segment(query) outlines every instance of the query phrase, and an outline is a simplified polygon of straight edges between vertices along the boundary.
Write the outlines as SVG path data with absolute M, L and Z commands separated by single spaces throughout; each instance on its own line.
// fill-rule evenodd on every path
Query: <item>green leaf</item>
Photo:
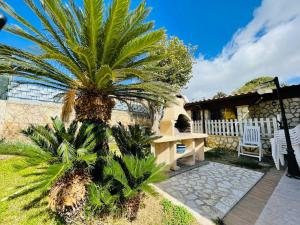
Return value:
M 108 18 L 105 25 L 104 36 L 104 42 L 103 53 L 101 61 L 102 64 L 109 64 L 110 61 L 114 53 L 115 47 L 116 47 L 116 43 L 118 43 L 123 28 L 123 24 L 125 20 L 129 7 L 129 0 L 113 0 L 110 10 Z
M 63 141 L 60 146 L 59 146 L 57 150 L 58 154 L 62 159 L 62 162 L 67 163 L 71 163 L 71 161 L 73 161 L 75 157 L 75 152 L 74 148 L 68 143 L 69 142 Z
M 96 72 L 95 77 L 96 84 L 99 89 L 107 87 L 109 85 L 111 85 L 114 80 L 114 74 L 110 67 L 107 65 L 103 65 L 105 66 L 101 66 L 99 70 Z
M 164 30 L 157 30 L 159 31 L 154 31 L 146 34 L 140 37 L 138 37 L 132 40 L 125 45 L 120 52 L 113 66 L 113 68 L 117 68 L 125 62 L 132 58 L 140 55 L 148 51 L 150 49 L 148 48 L 153 48 L 163 37 L 165 33 L 164 34 Z
M 96 61 L 98 58 L 98 46 L 100 38 L 101 33 L 100 32 L 102 27 L 103 11 L 103 0 L 84 0 L 84 5 L 86 17 L 85 21 L 86 21 L 85 27 L 86 29 L 86 34 L 88 45 L 94 60 L 93 64 L 95 69 L 96 65 Z

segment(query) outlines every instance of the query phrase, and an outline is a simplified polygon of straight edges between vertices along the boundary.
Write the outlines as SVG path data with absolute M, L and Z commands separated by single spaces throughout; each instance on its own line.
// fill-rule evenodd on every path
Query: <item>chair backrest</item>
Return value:
M 256 126 L 245 126 L 244 128 L 243 139 L 243 143 L 245 144 L 256 145 L 261 143 L 260 132 L 260 127 Z
M 290 133 L 292 145 L 300 145 L 300 124 L 298 124 L 295 128 L 291 129 L 290 128 Z
M 298 145 L 300 145 L 300 125 L 297 125 L 295 128 L 289 129 L 289 131 L 291 142 L 293 146 Z M 285 133 L 283 129 L 279 130 L 274 131 L 274 138 L 275 138 L 277 142 L 280 147 L 280 148 L 285 149 L 287 148 L 286 140 L 285 135 Z

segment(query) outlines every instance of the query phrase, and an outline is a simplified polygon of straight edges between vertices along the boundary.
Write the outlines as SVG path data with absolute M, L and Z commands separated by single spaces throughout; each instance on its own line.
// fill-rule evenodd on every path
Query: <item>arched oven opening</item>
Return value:
M 175 128 L 177 128 L 177 130 L 181 133 L 191 133 L 191 125 L 190 120 L 186 115 L 182 114 L 180 114 L 177 119 L 175 124 Z

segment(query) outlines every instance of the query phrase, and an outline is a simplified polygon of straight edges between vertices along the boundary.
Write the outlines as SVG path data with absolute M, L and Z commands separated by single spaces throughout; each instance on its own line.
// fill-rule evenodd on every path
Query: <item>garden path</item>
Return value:
M 212 162 L 194 169 L 184 172 L 156 185 L 162 190 L 175 198 L 201 215 L 211 219 L 214 219 L 218 217 L 223 218 L 226 213 L 261 179 L 263 173 L 238 167 Z

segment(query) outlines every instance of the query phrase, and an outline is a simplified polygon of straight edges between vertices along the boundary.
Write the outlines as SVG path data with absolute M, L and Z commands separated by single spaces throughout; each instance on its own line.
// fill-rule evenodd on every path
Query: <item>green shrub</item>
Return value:
M 139 158 L 143 158 L 147 157 L 151 155 L 150 146 L 151 142 L 157 138 L 153 136 L 154 134 L 151 130 L 144 128 L 139 125 L 129 125 L 127 129 L 125 126 L 120 123 L 116 126 L 112 126 L 112 134 L 114 137 L 120 151 L 122 155 L 132 155 Z
M 255 160 L 244 158 L 239 158 L 239 159 L 231 161 L 232 164 L 240 166 L 251 169 L 262 169 L 262 167 L 257 160 Z
M 151 156 L 147 157 L 149 158 L 141 159 L 133 156 L 129 156 L 119 157 L 115 156 L 111 159 L 110 159 L 104 169 L 104 173 L 106 177 L 106 180 L 110 180 L 112 182 L 112 186 L 126 199 L 130 199 L 141 192 L 147 192 L 150 194 L 155 194 L 155 192 L 149 184 L 164 181 L 167 177 L 164 172 L 164 164 L 157 165 L 155 162 L 157 157 Z
M 205 153 L 205 157 L 208 158 L 221 158 L 226 155 L 225 151 L 227 151 L 220 148 L 218 148 L 213 150 L 212 150 Z
M 156 193 L 150 184 L 162 181 L 167 178 L 164 172 L 164 165 L 162 164 L 157 165 L 155 162 L 157 157 L 151 156 L 144 159 L 139 158 L 134 156 L 127 155 L 120 157 L 115 155 L 111 157 L 106 157 L 107 164 L 104 168 L 104 174 L 106 182 L 110 183 L 109 193 L 106 191 L 107 197 L 114 198 L 114 196 L 118 196 L 118 201 L 114 201 L 113 203 L 118 205 L 119 208 L 124 208 L 126 213 L 126 217 L 130 220 L 135 219 L 140 206 L 142 194 L 144 191 L 155 196 Z M 104 201 L 98 202 L 101 207 Z M 110 205 L 109 208 L 113 208 Z
M 164 216 L 163 214 L 164 220 L 164 224 L 167 225 L 188 225 L 192 224 L 194 219 L 191 213 L 186 209 L 180 206 L 175 205 L 170 201 L 165 199 L 161 201 L 161 205 L 163 206 L 163 210 Z
M 98 185 L 94 183 L 91 183 L 88 187 L 88 200 L 87 202 L 89 207 L 95 212 L 105 212 L 109 213 L 115 211 L 117 211 L 118 201 L 119 201 L 119 197 L 117 194 L 113 194 L 110 192 L 111 188 L 110 184 L 109 184 L 102 186 Z
M 32 149 L 36 149 L 39 148 L 33 145 L 27 144 L 20 142 L 2 142 L 4 143 L 0 143 L 0 155 L 14 155 L 23 156 L 24 154 Z
M 7 143 L 0 146 L 0 154 L 11 154 L 23 156 L 25 161 L 24 165 L 19 165 L 19 169 L 23 169 L 31 167 L 35 167 L 39 169 L 38 173 L 27 174 L 27 176 L 35 176 L 40 175 L 37 179 L 28 183 L 22 183 L 17 191 L 3 200 L 13 199 L 28 194 L 33 191 L 39 190 L 41 194 L 27 205 L 26 208 L 32 207 L 43 200 L 49 194 L 49 205 L 52 210 L 60 213 L 64 212 L 64 203 L 63 198 L 67 198 L 77 207 L 84 203 L 85 195 L 85 185 L 90 182 L 89 172 L 94 166 L 97 158 L 97 154 L 93 152 L 94 147 L 96 144 L 94 132 L 92 134 L 93 125 L 81 125 L 79 128 L 74 121 L 67 129 L 63 123 L 59 118 L 54 118 L 51 126 L 31 126 L 26 130 L 22 132 L 31 139 L 36 146 L 21 144 L 11 144 Z M 63 196 L 61 193 L 65 195 L 72 194 L 72 196 Z M 77 192 L 79 197 L 76 196 Z M 58 214 L 62 216 L 63 214 Z
M 64 143 L 68 143 L 74 149 L 78 149 L 85 148 L 93 150 L 96 145 L 96 136 L 94 131 L 95 129 L 95 125 L 83 123 L 80 127 L 76 121 L 73 121 L 67 128 L 62 120 L 57 117 L 51 118 L 52 122 L 51 127 L 48 125 L 44 126 L 38 125 L 31 125 L 26 129 L 21 132 L 30 139 L 34 143 L 46 152 L 49 152 L 54 155 L 58 154 L 58 150 Z

